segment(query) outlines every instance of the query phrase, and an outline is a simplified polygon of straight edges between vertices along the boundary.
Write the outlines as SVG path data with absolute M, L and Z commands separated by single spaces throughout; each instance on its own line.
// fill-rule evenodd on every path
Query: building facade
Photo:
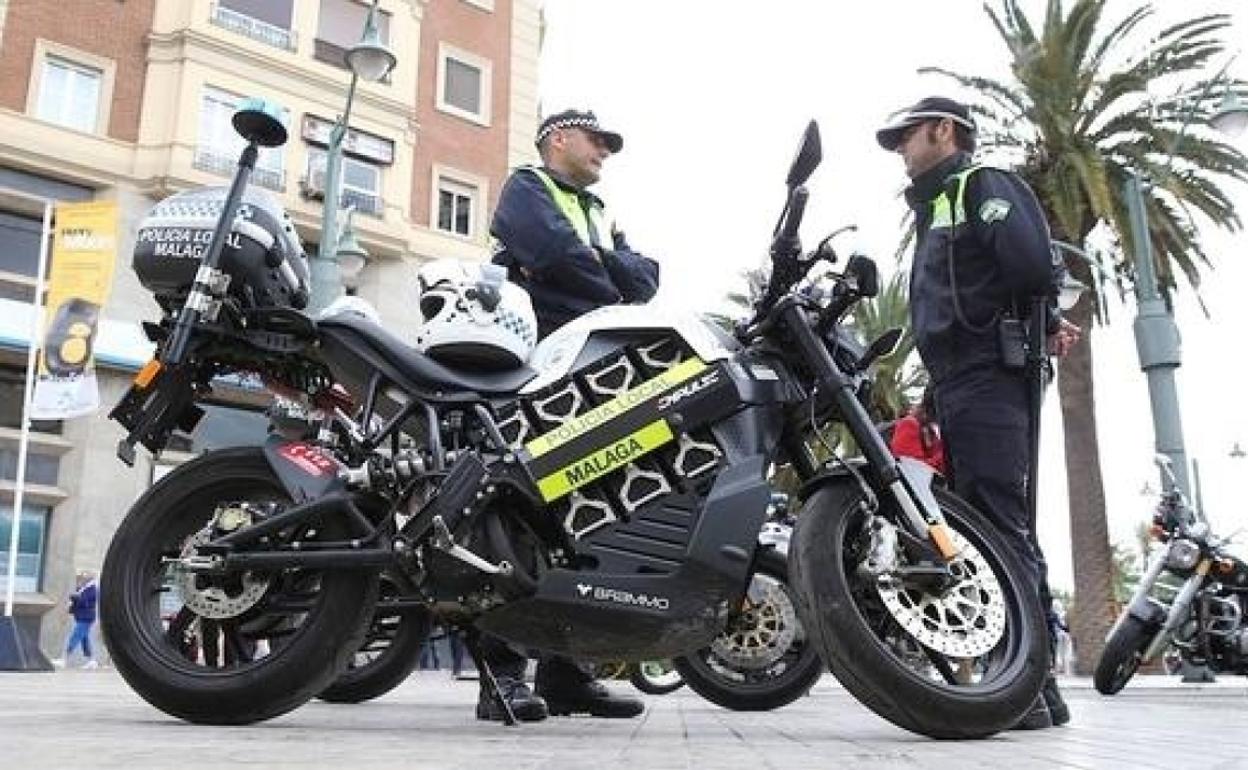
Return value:
M 133 500 L 169 467 L 204 449 L 262 438 L 265 393 L 224 388 L 199 428 L 156 461 L 142 454 L 131 470 L 113 456 L 121 429 L 105 417 L 151 349 L 140 332 L 140 321 L 158 318 L 158 310 L 129 267 L 139 222 L 157 200 L 184 189 L 229 183 L 242 143 L 229 125 L 232 112 L 245 97 L 262 97 L 283 107 L 290 138 L 283 147 L 263 150 L 251 182 L 281 198 L 310 254 L 318 247 L 328 134 L 343 109 L 350 76 L 343 54 L 360 39 L 369 5 L 353 0 L 80 0 L 68 6 L 43 0 L 0 0 L 0 591 L 5 584 L 27 357 L 44 209 L 49 202 L 116 201 L 119 213 L 117 267 L 95 347 L 103 407 L 93 416 L 32 426 L 19 536 L 15 613 L 49 656 L 58 656 L 70 622 L 63 608 L 78 569 L 99 571 L 111 534 Z M 541 31 L 537 0 L 379 0 L 378 32 L 399 61 L 383 82 L 359 82 L 344 147 L 341 200 L 356 210 L 351 224 L 371 258 L 360 276 L 358 294 L 375 304 L 391 329 L 412 328 L 416 266 L 433 257 L 484 258 L 488 253 L 488 217 L 509 168 L 534 160 L 531 136 L 537 121 L 537 64 Z

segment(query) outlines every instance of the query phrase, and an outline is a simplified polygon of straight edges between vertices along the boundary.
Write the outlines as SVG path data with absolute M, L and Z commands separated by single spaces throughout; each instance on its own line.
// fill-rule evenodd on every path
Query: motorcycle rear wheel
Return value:
M 942 489 L 933 490 L 950 530 L 962 544 L 957 572 L 971 577 L 940 595 L 906 587 L 909 605 L 915 609 L 912 620 L 935 631 L 926 644 L 900 624 L 883 599 L 880 580 L 864 568 L 871 539 L 870 522 L 860 494 L 834 482 L 813 493 L 798 518 L 790 548 L 790 577 L 803 606 L 803 623 L 818 645 L 832 673 L 861 702 L 887 720 L 907 730 L 941 739 L 983 738 L 1014 726 L 1036 701 L 1048 669 L 1047 634 L 1038 596 L 1019 559 L 989 522 L 967 504 Z M 941 653 L 928 644 L 946 643 L 941 634 L 955 640 L 959 631 L 979 632 L 977 611 L 990 605 L 1003 627 L 989 649 L 963 658 Z M 963 589 L 982 606 L 957 617 Z M 997 599 L 985 586 L 1001 593 Z
M 1156 629 L 1151 629 L 1140 619 L 1132 615 L 1127 615 L 1107 640 L 1101 656 L 1094 672 L 1093 680 L 1096 690 L 1104 695 L 1114 695 L 1122 690 L 1138 670 L 1145 650 L 1156 633 Z
M 279 509 L 292 503 L 259 447 L 218 450 L 179 466 L 140 497 L 120 525 L 110 544 L 102 570 L 101 625 L 104 640 L 120 674 L 139 695 L 161 711 L 193 723 L 223 725 L 249 724 L 293 710 L 324 689 L 346 667 L 348 657 L 358 649 L 377 598 L 377 575 L 365 570 L 280 570 L 191 577 L 172 571 L 164 560 L 182 555 L 210 537 L 209 526 L 220 509 L 242 503 Z M 277 533 L 273 538 L 342 539 L 346 528 L 331 518 Z M 224 613 L 212 608 L 213 604 L 225 606 Z

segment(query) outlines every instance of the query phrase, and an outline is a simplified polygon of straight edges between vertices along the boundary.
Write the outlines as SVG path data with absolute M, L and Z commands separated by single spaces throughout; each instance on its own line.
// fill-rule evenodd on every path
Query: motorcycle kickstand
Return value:
M 518 722 L 507 700 L 503 696 L 491 666 L 486 661 L 481 651 L 479 633 L 474 630 L 469 630 L 465 635 L 465 646 L 468 650 L 478 671 L 482 684 L 486 687 L 489 698 L 500 708 L 504 725 L 508 727 L 517 727 Z

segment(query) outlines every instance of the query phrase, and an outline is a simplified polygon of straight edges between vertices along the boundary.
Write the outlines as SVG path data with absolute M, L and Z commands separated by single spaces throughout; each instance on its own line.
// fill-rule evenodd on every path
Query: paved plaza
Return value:
M 937 742 L 896 729 L 857 704 L 831 677 L 825 677 L 805 699 L 771 713 L 736 713 L 713 706 L 685 689 L 669 696 L 648 697 L 646 714 L 634 720 L 553 718 L 544 723 L 508 728 L 472 719 L 476 682 L 454 680 L 442 672 L 419 672 L 388 696 L 355 707 L 314 702 L 280 718 L 250 727 L 223 728 L 188 725 L 156 711 L 131 692 L 115 672 L 102 670 L 30 674 L 0 673 L 0 768 L 22 769 L 292 767 L 349 769 L 362 768 L 586 768 L 590 770 L 668 768 L 913 768 L 1121 768 L 1248 767 L 1248 681 L 1224 676 L 1214 685 L 1180 685 L 1176 678 L 1142 677 L 1117 698 L 1102 698 L 1083 681 L 1065 682 L 1074 720 L 1065 728 L 1031 733 L 1011 733 L 977 742 Z

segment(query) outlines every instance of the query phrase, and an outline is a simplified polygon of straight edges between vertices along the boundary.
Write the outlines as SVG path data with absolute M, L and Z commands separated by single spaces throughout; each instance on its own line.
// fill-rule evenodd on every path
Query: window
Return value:
M 293 29 L 293 0 L 218 0 L 212 11 L 211 20 L 215 25 L 274 47 L 289 50 L 296 49 L 296 38 Z
M 37 116 L 42 119 L 66 127 L 86 132 L 96 132 L 99 121 L 101 85 L 103 72 L 96 68 L 85 66 L 57 56 L 48 55 L 44 60 L 39 85 Z
M 239 155 L 245 146 L 245 142 L 232 127 L 232 118 L 243 98 L 212 87 L 206 87 L 201 100 L 198 140 L 193 164 L 195 168 L 231 177 L 235 172 Z M 285 191 L 284 159 L 281 147 L 262 147 L 251 180 L 257 184 L 278 191 Z M 283 122 L 289 123 L 285 109 L 282 116 Z
M 44 546 L 50 509 L 46 506 L 34 505 L 24 501 L 19 529 L 14 591 L 31 593 L 39 591 L 42 580 Z M 7 590 L 8 585 L 9 553 L 8 549 L 13 525 L 13 506 L 11 502 L 1 502 L 0 507 L 0 560 L 0 588 Z
M 483 125 L 489 125 L 491 108 L 490 101 L 491 67 L 488 60 L 441 44 L 439 48 L 437 102 L 438 109 Z
M 26 483 L 56 486 L 58 482 L 59 463 L 60 457 L 55 455 L 37 453 L 32 446 L 28 451 L 26 460 L 25 475 Z M 15 481 L 17 476 L 18 447 L 0 447 L 0 480 L 9 481 Z M 0 543 L 0 549 L 5 546 Z
M 0 211 L 0 272 L 12 273 L 33 278 L 37 275 L 40 242 L 43 224 L 41 218 L 31 217 L 16 213 Z
M 368 6 L 354 0 L 320 0 L 316 43 L 314 53 L 316 59 L 346 69 L 345 52 L 361 41 L 369 10 Z M 374 18 L 378 34 L 383 44 L 388 46 L 390 39 L 390 14 L 379 10 Z
M 384 215 L 384 204 L 381 195 L 381 166 L 352 157 L 343 155 L 340 176 L 340 207 L 344 208 L 350 205 L 355 205 L 357 212 L 379 217 Z M 326 152 L 318 148 L 309 148 L 309 165 L 308 175 L 309 185 L 313 191 L 323 194 L 325 181 Z
M 436 225 L 437 229 L 467 237 L 473 237 L 475 229 L 473 225 L 478 189 L 474 186 L 444 177 L 439 177 L 437 188 L 437 210 Z
M 25 388 L 25 370 L 8 366 L 0 368 L 0 427 L 16 429 L 20 429 L 23 409 Z M 32 431 L 59 434 L 63 423 L 55 421 L 32 421 Z

